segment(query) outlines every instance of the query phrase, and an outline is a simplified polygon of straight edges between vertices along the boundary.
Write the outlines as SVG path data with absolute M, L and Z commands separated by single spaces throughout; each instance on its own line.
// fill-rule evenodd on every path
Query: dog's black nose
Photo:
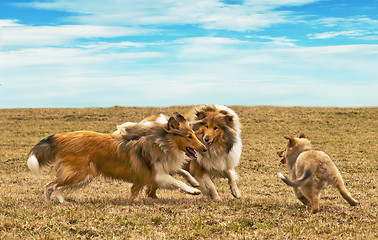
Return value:
M 207 150 L 207 148 L 205 147 L 203 147 L 203 152 L 206 152 Z
M 209 142 L 210 139 L 209 136 L 206 136 L 204 139 L 204 140 L 206 143 Z

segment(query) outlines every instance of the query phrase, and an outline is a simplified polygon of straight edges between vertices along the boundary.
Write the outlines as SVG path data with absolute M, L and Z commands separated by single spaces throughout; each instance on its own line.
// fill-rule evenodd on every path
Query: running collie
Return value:
M 241 196 L 236 183 L 237 179 L 237 174 L 235 169 L 239 162 L 242 150 L 241 133 L 241 127 L 238 115 L 228 107 L 221 105 L 201 105 L 191 110 L 186 116 L 191 126 L 199 140 L 205 145 L 208 151 L 200 153 L 197 158 L 192 158 L 189 164 L 185 165 L 184 169 L 180 169 L 177 173 L 181 175 L 194 187 L 200 187 L 202 194 L 214 200 L 221 200 L 212 179 L 215 177 L 223 177 L 227 178 L 233 197 L 238 198 Z M 134 132 L 133 126 L 139 126 L 137 125 L 147 126 L 154 123 L 163 123 L 168 121 L 168 117 L 162 114 L 148 117 L 138 123 L 127 122 L 119 126 L 113 134 L 120 134 L 126 137 L 132 138 L 139 134 Z M 155 197 L 156 188 L 149 186 L 147 191 L 149 196 Z
M 197 137 L 203 142 L 208 150 L 207 152 L 202 152 L 197 158 L 190 161 L 189 171 L 199 183 L 202 194 L 214 200 L 221 200 L 212 179 L 215 177 L 223 177 L 228 179 L 228 183 L 232 194 L 236 199 L 242 197 L 236 183 L 238 177 L 235 169 L 239 162 L 242 150 L 241 131 L 241 126 L 238 115 L 231 109 L 223 105 L 202 105 L 191 110 L 186 116 Z
M 175 113 L 166 124 L 155 123 L 148 126 L 142 126 L 141 135 L 132 139 L 126 138 L 119 134 L 105 134 L 87 131 L 72 132 L 55 134 L 44 139 L 34 146 L 28 156 L 27 164 L 30 170 L 38 177 L 41 167 L 52 163 L 56 171 L 56 179 L 50 183 L 46 185 L 45 196 L 46 203 L 50 201 L 50 196 L 54 192 L 59 202 L 64 203 L 62 192 L 67 189 L 73 189 L 86 185 L 98 174 L 114 179 L 120 179 L 134 184 L 131 190 L 131 196 L 134 200 L 138 196 L 139 192 L 145 185 L 168 189 L 179 189 L 184 192 L 195 195 L 200 194 L 199 190 L 191 187 L 180 181 L 173 178 L 170 173 L 178 171 L 185 162 L 185 153 L 192 158 L 196 158 L 207 149 L 197 138 L 186 120 L 182 115 Z

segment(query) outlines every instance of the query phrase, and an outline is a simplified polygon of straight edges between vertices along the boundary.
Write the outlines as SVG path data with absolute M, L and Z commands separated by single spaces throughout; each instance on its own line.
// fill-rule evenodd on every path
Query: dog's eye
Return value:
M 206 126 L 207 129 L 210 127 Z
M 214 127 L 214 130 L 217 130 L 218 128 L 219 127 Z
M 189 134 L 188 139 L 193 139 L 192 135 L 190 135 Z

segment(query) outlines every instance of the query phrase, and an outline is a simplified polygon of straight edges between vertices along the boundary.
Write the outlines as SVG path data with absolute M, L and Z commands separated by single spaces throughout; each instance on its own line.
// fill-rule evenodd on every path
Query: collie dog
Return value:
M 227 107 L 222 105 L 202 105 L 193 109 L 185 115 L 199 140 L 205 145 L 208 151 L 200 153 L 197 158 L 192 158 L 188 164 L 178 171 L 193 187 L 199 186 L 202 194 L 214 200 L 220 200 L 220 198 L 213 181 L 213 177 L 223 177 L 227 178 L 233 197 L 238 198 L 241 196 L 236 183 L 237 179 L 237 174 L 235 169 L 239 162 L 242 150 L 241 133 L 241 127 L 238 115 L 234 111 Z M 119 126 L 114 134 L 123 134 L 132 138 L 133 136 L 133 126 L 140 125 L 147 126 L 156 122 L 166 122 L 168 118 L 165 115 L 161 114 L 148 117 L 139 123 L 127 122 Z M 148 194 L 154 197 L 156 189 L 149 187 Z
M 134 184 L 131 190 L 131 196 L 134 200 L 145 185 L 169 189 L 179 189 L 184 192 L 195 195 L 200 194 L 199 190 L 191 187 L 180 181 L 173 178 L 170 173 L 178 171 L 186 161 L 185 154 L 193 158 L 197 158 L 199 154 L 208 150 L 198 139 L 186 120 L 182 115 L 175 113 L 175 115 L 169 118 L 166 124 L 155 123 L 134 128 L 141 134 L 132 138 L 127 138 L 119 134 L 106 134 L 87 131 L 83 131 L 54 134 L 42 140 L 30 150 L 27 162 L 29 169 L 38 176 L 42 165 L 53 164 L 56 171 L 56 179 L 50 183 L 46 185 L 45 200 L 49 203 L 51 195 L 54 191 L 59 202 L 65 202 L 61 191 L 80 187 L 89 183 L 96 175 L 101 174 L 106 177 L 123 180 Z
M 149 126 L 151 126 L 157 123 L 160 124 L 167 124 L 169 120 L 168 116 L 161 114 L 157 115 L 153 115 L 148 117 L 144 119 L 139 123 L 133 122 L 126 122 L 122 124 L 117 126 L 117 130 L 112 133 L 118 135 L 122 135 L 123 139 L 130 140 L 137 138 L 142 135 L 144 135 Z M 199 184 L 193 176 L 189 173 L 187 169 L 180 168 L 175 172 L 171 172 L 170 174 L 176 173 L 182 176 L 191 186 L 195 187 L 199 187 Z M 158 186 L 154 185 L 148 185 L 146 192 L 148 197 L 157 198 L 156 191 Z M 193 158 L 193 156 L 186 154 L 186 158 L 187 157 L 195 159 L 197 156 Z
M 328 184 L 330 184 L 338 189 L 343 198 L 352 206 L 359 204 L 351 195 L 346 188 L 340 173 L 330 157 L 322 151 L 315 149 L 305 135 L 301 134 L 299 138 L 295 138 L 290 136 L 283 137 L 289 141 L 286 147 L 277 153 L 281 159 L 281 163 L 283 164 L 287 163 L 292 181 L 281 173 L 277 174 L 285 183 L 293 188 L 296 196 L 305 205 L 311 205 L 311 212 L 315 213 L 319 211 L 319 205 L 320 191 Z
M 242 150 L 241 131 L 241 126 L 238 115 L 231 109 L 223 105 L 202 105 L 191 110 L 186 116 L 197 137 L 204 143 L 208 150 L 207 152 L 202 152 L 197 159 L 191 159 L 189 167 L 189 171 L 199 183 L 202 194 L 214 200 L 221 200 L 212 179 L 215 177 L 223 177 L 228 179 L 228 183 L 232 194 L 235 198 L 240 198 L 241 195 L 236 183 L 238 177 L 235 169 L 239 162 Z

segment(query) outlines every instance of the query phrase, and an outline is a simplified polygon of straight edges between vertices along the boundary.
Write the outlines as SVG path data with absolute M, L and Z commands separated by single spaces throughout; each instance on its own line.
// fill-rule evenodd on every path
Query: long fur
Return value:
M 99 174 L 114 179 L 118 179 L 134 183 L 136 187 L 132 188 L 132 198 L 136 197 L 141 189 L 146 185 L 170 189 L 178 189 L 191 194 L 199 194 L 199 191 L 171 177 L 169 173 L 178 171 L 186 160 L 185 153 L 194 155 L 207 149 L 197 138 L 187 122 L 182 116 L 177 114 L 175 117 L 171 117 L 166 124 L 155 123 L 148 127 L 143 126 L 137 130 L 141 134 L 135 139 L 125 138 L 121 135 L 107 134 L 85 131 L 62 133 L 55 134 L 40 141 L 30 152 L 27 161 L 28 166 L 35 175 L 39 175 L 39 168 L 52 163 L 56 171 L 56 179 L 47 185 L 45 199 L 49 202 L 51 193 L 55 191 L 56 195 L 60 202 L 64 201 L 62 191 L 69 188 L 77 188 L 88 183 Z
M 234 111 L 228 107 L 223 105 L 202 105 L 192 109 L 185 115 L 199 140 L 207 147 L 208 151 L 200 153 L 197 159 L 191 159 L 189 164 L 185 165 L 183 169 L 177 172 L 181 175 L 194 187 L 200 186 L 201 192 L 206 196 L 214 200 L 220 199 L 215 186 L 212 180 L 214 176 L 227 178 L 232 195 L 236 198 L 240 198 L 240 193 L 236 183 L 238 176 L 235 169 L 239 162 L 242 150 L 241 133 L 241 126 L 238 115 Z M 136 126 L 144 126 L 159 122 L 163 123 L 167 121 L 168 117 L 162 114 L 150 116 L 137 123 L 132 123 L 128 122 L 120 125 L 114 133 L 121 134 L 126 138 L 131 139 L 140 134 L 135 129 Z M 151 188 L 147 191 L 154 197 L 156 188 Z M 205 127 L 211 127 L 210 131 Z M 215 131 L 214 127 L 218 128 Z
M 191 160 L 189 168 L 190 172 L 196 179 L 200 185 L 201 192 L 205 195 L 214 200 L 219 200 L 220 198 L 212 179 L 214 177 L 227 177 L 232 195 L 238 199 L 241 195 L 237 186 L 236 182 L 238 178 L 237 174 L 235 170 L 239 162 L 242 150 L 241 133 L 241 126 L 238 115 L 234 111 L 228 107 L 223 105 L 202 105 L 192 109 L 186 116 L 197 136 L 205 145 L 209 150 L 203 153 L 196 159 Z
M 331 159 L 325 152 L 315 149 L 305 135 L 301 134 L 298 139 L 290 136 L 283 137 L 288 140 L 287 146 L 282 150 L 277 152 L 277 153 L 281 159 L 281 163 L 287 163 L 292 181 L 281 173 L 277 175 L 288 185 L 293 187 L 296 197 L 304 204 L 310 204 L 312 213 L 315 213 L 319 211 L 319 202 L 321 190 L 328 184 L 329 184 L 337 188 L 344 199 L 352 206 L 358 205 L 358 201 L 354 199 L 346 188 L 340 173 L 336 166 Z

